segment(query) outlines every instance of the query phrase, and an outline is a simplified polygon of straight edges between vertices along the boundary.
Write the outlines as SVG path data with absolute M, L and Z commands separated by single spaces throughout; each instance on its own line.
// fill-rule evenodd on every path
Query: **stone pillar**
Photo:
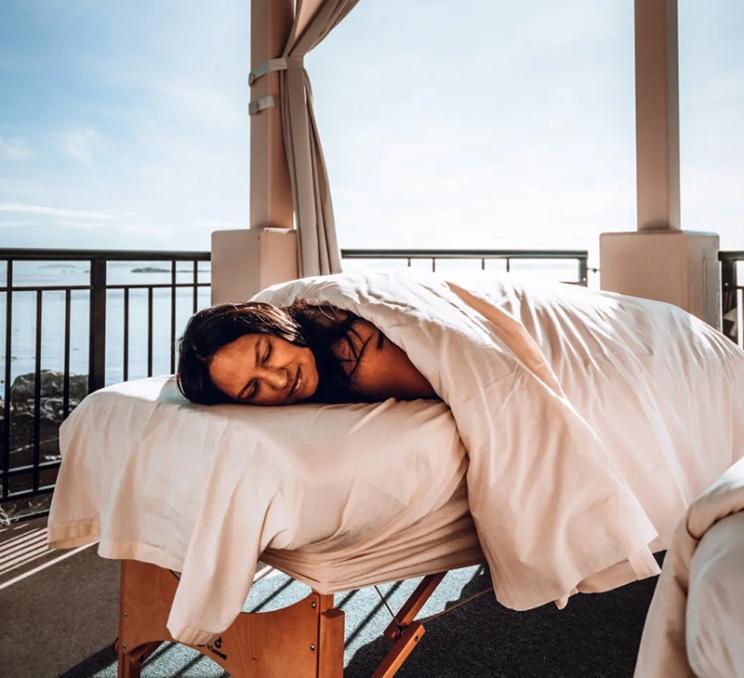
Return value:
M 280 107 L 274 106 L 250 116 L 250 228 L 212 232 L 212 275 L 211 300 L 213 304 L 245 300 L 268 285 L 298 277 L 296 232 L 293 227 L 293 205 L 281 124 Z M 251 0 L 251 70 L 255 69 L 270 58 L 280 56 L 289 36 L 293 20 L 293 0 Z M 278 73 L 270 72 L 256 81 L 251 88 L 251 101 L 268 94 L 278 97 Z
M 600 289 L 674 303 L 699 317 L 720 329 L 720 269 L 718 261 L 719 238 L 716 234 L 680 230 L 679 116 L 677 0 L 635 0 L 636 144 L 637 176 L 637 231 L 606 233 L 600 235 Z

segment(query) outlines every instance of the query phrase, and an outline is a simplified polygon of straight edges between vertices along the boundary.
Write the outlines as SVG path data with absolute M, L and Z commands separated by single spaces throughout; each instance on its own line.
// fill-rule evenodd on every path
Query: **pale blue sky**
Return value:
M 599 232 L 635 228 L 635 198 L 632 0 L 537 0 L 523 4 L 477 0 L 362 0 L 345 20 L 307 59 L 332 187 L 340 245 L 348 247 L 581 247 L 595 251 Z M 102 2 L 91 0 L 4 0 L 0 5 L 0 243 L 4 246 L 208 249 L 211 230 L 245 226 L 248 219 L 248 87 L 250 16 L 248 0 L 207 3 L 190 0 Z M 719 231 L 724 249 L 744 248 L 744 45 L 744 5 L 736 0 L 679 1 L 683 227 Z

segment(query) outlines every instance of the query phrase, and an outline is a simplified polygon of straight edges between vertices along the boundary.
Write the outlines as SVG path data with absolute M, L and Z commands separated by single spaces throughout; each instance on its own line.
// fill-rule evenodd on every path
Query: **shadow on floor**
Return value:
M 571 677 L 628 678 L 632 676 L 645 617 L 656 582 L 655 578 L 631 584 L 613 592 L 573 596 L 563 611 L 551 604 L 525 612 L 516 612 L 500 606 L 491 593 L 426 624 L 426 632 L 419 645 L 397 675 L 401 677 L 414 676 L 521 678 Z M 347 664 L 345 674 L 346 678 L 368 676 L 390 648 L 392 642 L 385 638 L 378 638 L 358 650 Z

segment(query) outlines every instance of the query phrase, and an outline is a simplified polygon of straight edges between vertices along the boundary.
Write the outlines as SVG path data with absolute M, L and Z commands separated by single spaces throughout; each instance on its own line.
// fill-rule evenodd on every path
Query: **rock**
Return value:
M 11 402 L 14 406 L 30 400 L 33 405 L 35 386 L 35 373 L 30 373 L 17 376 L 11 387 Z M 41 400 L 51 396 L 57 396 L 62 397 L 64 385 L 64 372 L 45 369 L 40 372 L 41 380 Z M 70 401 L 74 399 L 78 402 L 87 395 L 88 383 L 87 375 L 70 374 Z
M 30 373 L 17 376 L 11 387 L 10 444 L 11 466 L 18 466 L 33 463 L 35 400 L 35 373 Z M 58 430 L 63 418 L 63 404 L 64 372 L 42 369 L 39 409 L 39 443 L 40 457 L 41 461 L 58 458 Z M 88 375 L 71 374 L 69 382 L 69 412 L 73 410 L 88 393 Z M 4 435 L 4 403 L 0 402 L 0 436 Z

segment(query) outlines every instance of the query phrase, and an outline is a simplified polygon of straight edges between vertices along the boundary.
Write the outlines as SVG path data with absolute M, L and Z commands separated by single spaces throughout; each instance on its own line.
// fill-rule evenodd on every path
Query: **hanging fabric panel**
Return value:
M 278 71 L 281 118 L 299 240 L 299 272 L 302 277 L 341 272 L 340 253 L 337 242 L 329 182 L 313 108 L 313 97 L 309 78 L 302 60 L 351 10 L 358 0 L 298 0 L 291 32 L 281 58 L 273 59 L 259 66 L 250 76 L 250 83 L 268 72 Z M 278 103 L 269 95 L 251 103 L 250 114 L 258 114 L 262 110 Z

